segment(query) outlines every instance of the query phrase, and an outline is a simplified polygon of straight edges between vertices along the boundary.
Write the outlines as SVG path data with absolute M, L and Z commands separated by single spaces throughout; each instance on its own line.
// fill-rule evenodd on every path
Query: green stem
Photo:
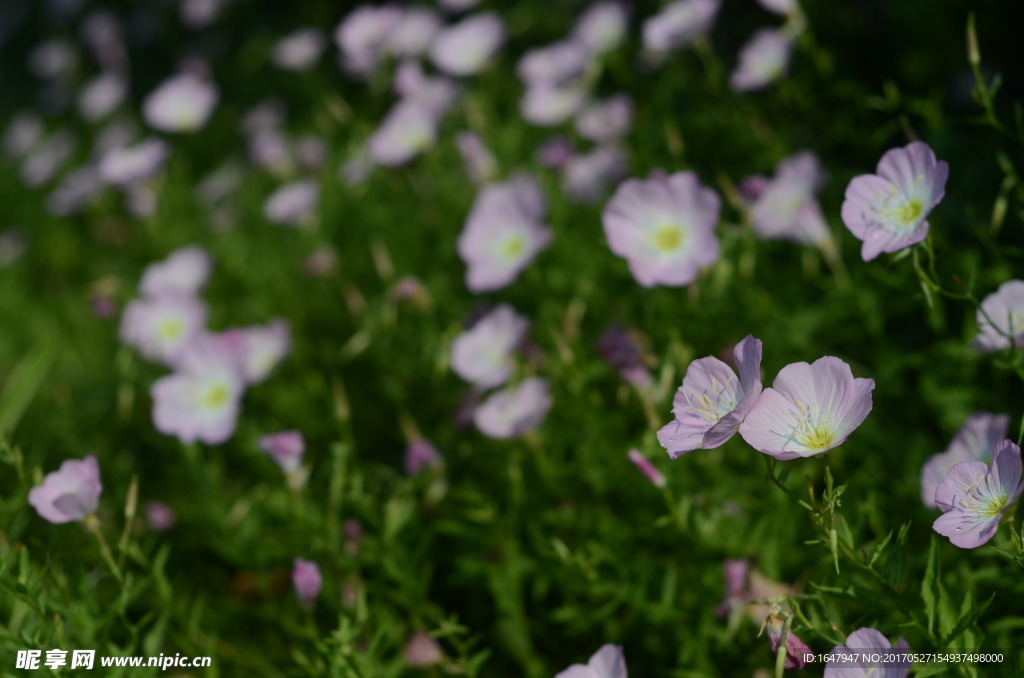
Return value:
M 100 529 L 100 523 L 94 514 L 86 517 L 83 522 L 84 527 L 95 536 L 99 544 L 102 556 L 107 563 L 118 582 L 123 582 L 123 576 L 120 568 L 117 564 L 109 547 Z

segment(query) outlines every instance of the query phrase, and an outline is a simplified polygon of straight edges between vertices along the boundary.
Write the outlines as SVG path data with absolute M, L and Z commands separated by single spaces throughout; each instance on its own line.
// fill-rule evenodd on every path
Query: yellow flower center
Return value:
M 906 225 L 912 224 L 918 220 L 923 210 L 923 202 L 919 199 L 913 199 L 905 203 L 895 210 L 895 216 L 901 224 Z
M 229 390 L 225 384 L 218 383 L 206 390 L 201 399 L 204 406 L 210 409 L 219 409 L 228 401 L 230 394 Z
M 666 223 L 657 227 L 653 236 L 653 242 L 656 249 L 663 253 L 671 253 L 677 251 L 683 243 L 685 238 L 682 229 L 673 224 Z
M 822 450 L 832 446 L 835 441 L 835 432 L 829 427 L 822 424 L 818 424 L 808 427 L 799 433 L 798 438 L 799 442 L 806 447 L 813 450 Z
M 177 339 L 182 335 L 184 329 L 183 324 L 179 318 L 167 318 L 159 325 L 158 332 L 161 338 L 170 341 Z
M 501 254 L 506 258 L 511 260 L 516 258 L 525 250 L 525 239 L 521 236 L 512 236 L 503 245 L 501 249 Z

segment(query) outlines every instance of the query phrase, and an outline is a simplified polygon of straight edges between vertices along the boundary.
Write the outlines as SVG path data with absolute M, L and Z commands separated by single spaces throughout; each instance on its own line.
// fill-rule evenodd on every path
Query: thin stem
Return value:
M 107 563 L 116 579 L 120 582 L 123 582 L 123 576 L 120 568 L 117 564 L 114 558 L 110 548 L 105 539 L 100 528 L 99 520 L 93 515 L 88 515 L 83 522 L 84 527 L 95 536 L 99 544 L 102 556 Z

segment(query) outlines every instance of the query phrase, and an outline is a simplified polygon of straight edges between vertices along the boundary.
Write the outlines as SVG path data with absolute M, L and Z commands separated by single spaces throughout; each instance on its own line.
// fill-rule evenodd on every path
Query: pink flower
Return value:
M 573 116 L 584 104 L 588 95 L 587 91 L 581 87 L 573 85 L 561 86 L 542 84 L 528 87 L 520 103 L 520 111 L 524 119 L 531 124 L 539 126 L 553 126 L 561 124 Z
M 208 252 L 200 246 L 193 245 L 176 250 L 162 261 L 150 265 L 145 269 L 140 284 L 140 289 L 143 294 L 150 297 L 157 297 L 165 294 L 194 295 L 205 285 L 212 271 L 213 261 Z
M 326 46 L 326 38 L 323 31 L 317 28 L 304 28 L 292 32 L 282 38 L 275 43 L 271 52 L 271 59 L 276 66 L 281 69 L 300 72 L 308 70 L 314 66 L 321 56 Z
M 474 411 L 473 418 L 478 429 L 487 436 L 496 439 L 505 439 L 519 437 L 538 427 L 544 420 L 552 404 L 547 381 L 538 377 L 529 377 L 519 384 L 493 394 Z
M 464 380 L 482 388 L 490 388 L 502 385 L 511 377 L 514 366 L 514 355 L 524 338 L 530 322 L 508 305 L 502 304 L 494 309 L 457 337 L 452 344 L 451 362 L 453 371 Z
M 587 153 L 579 154 L 571 157 L 565 162 L 561 172 L 562 187 L 572 201 L 585 204 L 596 202 L 604 195 L 610 186 L 625 177 L 628 173 L 627 160 L 622 150 L 618 146 L 607 145 L 597 147 Z
M 910 647 L 904 638 L 900 637 L 894 647 L 888 639 L 875 629 L 863 627 L 848 635 L 844 646 L 837 646 L 828 654 L 836 658 L 826 663 L 824 678 L 906 678 L 910 675 L 911 664 L 909 655 Z M 884 660 L 883 662 L 871 662 L 872 657 L 879 654 Z M 892 659 L 884 659 L 887 654 Z
M 655 465 L 636 449 L 631 449 L 628 453 L 628 458 L 646 477 L 649 482 L 656 487 L 663 488 L 667 485 L 664 475 L 654 466 Z
M 945 452 L 933 455 L 921 469 L 921 495 L 924 505 L 929 508 L 936 508 L 935 495 L 936 488 L 945 480 L 953 466 L 962 461 L 974 461 L 987 462 L 991 460 L 995 446 L 1006 438 L 1010 417 L 1006 415 L 998 415 L 987 412 L 979 412 L 970 416 L 961 427 Z
M 444 463 L 438 451 L 428 440 L 420 438 L 411 442 L 407 447 L 405 453 L 405 470 L 407 475 L 412 476 L 416 475 L 425 469 L 437 467 Z
M 1005 440 L 995 446 L 991 466 L 979 461 L 963 461 L 953 466 L 946 478 L 936 489 L 934 501 L 943 514 L 933 522 L 933 528 L 938 534 L 948 537 L 952 544 L 961 548 L 976 548 L 988 542 L 995 534 L 1004 513 L 1010 509 L 1024 491 L 1024 482 L 1021 478 L 1022 464 L 1020 448 L 1011 441 Z
M 602 101 L 596 101 L 591 103 L 576 116 L 575 125 L 577 132 L 583 137 L 596 142 L 605 143 L 619 139 L 627 133 L 632 123 L 633 107 L 632 98 L 626 94 L 616 94 Z
M 872 408 L 871 392 L 876 384 L 872 379 L 854 378 L 848 365 L 836 357 L 822 357 L 810 365 L 804 362 L 789 364 L 780 371 L 771 388 L 765 388 L 738 429 L 745 441 L 759 451 L 781 460 L 814 456 L 839 446 L 864 420 Z
M 122 342 L 136 349 L 147 359 L 166 364 L 173 364 L 191 341 L 205 326 L 207 311 L 203 303 L 190 295 L 174 294 L 162 294 L 158 297 L 133 300 L 125 307 L 120 327 L 120 337 Z
M 233 435 L 246 386 L 238 354 L 219 337 L 212 335 L 203 335 L 192 340 L 177 362 L 177 372 L 156 381 L 151 390 L 154 402 L 153 421 L 157 430 L 167 435 L 173 435 L 186 444 L 199 440 L 211 445 L 225 442 Z
M 296 471 L 300 468 L 305 449 L 305 441 L 302 433 L 296 430 L 289 430 L 262 436 L 259 440 L 259 448 L 269 455 L 279 466 L 284 473 L 291 473 Z
M 791 631 L 786 631 L 784 618 L 774 609 L 768 616 L 765 622 L 765 626 L 773 654 L 778 652 L 780 646 L 785 642 L 785 669 L 803 668 L 808 662 L 804 657 L 812 653 L 809 647 Z
M 63 462 L 59 470 L 46 475 L 42 483 L 29 491 L 28 501 L 42 518 L 54 524 L 59 524 L 83 520 L 95 512 L 102 489 L 98 464 L 95 456 L 89 455 L 81 460 L 68 460 Z
M 292 580 L 298 599 L 303 606 L 312 607 L 320 593 L 322 586 L 322 576 L 318 565 L 312 561 L 295 558 L 292 574 Z
M 547 85 L 553 87 L 560 86 L 581 76 L 591 61 L 590 49 L 584 44 L 570 39 L 557 42 L 547 46 L 529 50 L 520 59 L 517 65 L 517 74 L 524 83 L 533 86 Z
M 737 67 L 730 76 L 730 86 L 734 91 L 743 92 L 763 89 L 786 73 L 792 53 L 793 40 L 784 30 L 760 29 L 741 50 Z
M 429 55 L 433 63 L 444 72 L 456 76 L 467 76 L 481 71 L 498 51 L 505 39 L 505 26 L 499 15 L 494 12 L 484 12 L 472 15 L 445 29 L 436 37 L 429 50 Z
M 83 85 L 78 95 L 78 109 L 83 119 L 91 123 L 95 123 L 107 117 L 117 109 L 124 101 L 127 95 L 128 85 L 126 78 L 118 72 L 109 71 L 101 73 Z
M 341 51 L 344 65 L 353 74 L 364 76 L 373 71 L 382 55 L 385 42 L 402 17 L 402 10 L 395 5 L 372 6 L 363 4 L 348 14 L 335 31 L 334 40 Z
M 176 515 L 172 508 L 165 503 L 157 500 L 146 503 L 145 510 L 146 522 L 150 529 L 156 532 L 164 531 L 170 529 L 176 523 Z
M 759 236 L 768 239 L 785 239 L 799 243 L 822 247 L 831 243 L 831 235 L 820 208 L 814 196 L 824 183 L 825 175 L 817 158 L 811 151 L 801 151 L 780 162 L 772 179 L 756 178 L 744 183 L 746 192 L 754 196 L 750 214 L 752 226 Z
M 657 14 L 645 21 L 643 27 L 643 42 L 646 50 L 657 53 L 666 53 L 687 47 L 699 38 L 710 32 L 722 0 L 676 0 L 666 6 Z
M 646 288 L 658 285 L 683 286 L 693 282 L 700 268 L 714 263 L 719 258 L 720 246 L 714 232 L 720 209 L 720 200 L 713 191 L 702 186 L 694 172 L 680 172 L 669 176 L 653 176 L 647 180 L 631 179 L 621 184 L 603 211 L 602 217 L 605 233 L 612 252 L 626 259 L 634 278 Z
M 620 47 L 626 36 L 628 28 L 628 11 L 623 4 L 610 0 L 599 0 L 586 9 L 576 22 L 572 32 L 573 38 L 585 44 L 590 50 L 592 54 L 600 54 L 612 51 Z
M 929 226 L 926 217 L 943 198 L 949 168 L 946 162 L 937 160 L 931 148 L 923 142 L 914 142 L 904 147 L 890 150 L 880 160 L 876 174 L 856 176 L 847 187 L 842 208 L 842 219 L 851 232 L 863 242 L 861 255 L 864 261 L 870 261 L 883 252 L 895 252 L 920 242 L 927 236 Z
M 536 160 L 541 166 L 553 169 L 558 169 L 563 167 L 572 159 L 574 150 L 571 140 L 562 135 L 558 135 L 546 138 L 536 152 Z
M 144 182 L 154 177 L 163 167 L 168 156 L 168 149 L 164 142 L 155 138 L 150 138 L 130 147 L 119 147 L 108 150 L 100 160 L 98 168 L 103 181 L 114 186 L 125 187 Z
M 980 352 L 991 353 L 1010 348 L 1011 344 L 1018 347 L 1024 346 L 1024 280 L 1011 280 L 1002 284 L 997 291 L 985 297 L 976 315 L 979 334 L 975 337 L 972 347 Z
M 435 146 L 440 116 L 437 111 L 415 98 L 407 98 L 393 106 L 377 129 L 367 142 L 367 154 L 374 163 L 389 167 L 399 166 L 407 163 L 420 154 Z
M 760 370 L 762 354 L 762 342 L 748 334 L 733 350 L 733 358 L 739 370 L 739 378 L 724 362 L 714 357 L 705 357 L 691 363 L 673 401 L 675 420 L 658 431 L 658 439 L 673 460 L 691 450 L 715 448 L 722 445 L 737 432 L 762 393 Z
M 539 252 L 547 247 L 551 238 L 551 230 L 541 222 L 546 212 L 546 207 L 539 183 L 531 175 L 520 175 L 507 181 L 490 184 L 480 190 L 457 242 L 458 253 L 467 266 L 466 283 L 472 292 L 494 291 L 506 287 L 517 278 Z
M 601 647 L 590 659 L 586 665 L 575 664 L 557 674 L 554 678 L 628 678 L 628 673 L 622 646 L 607 644 Z
M 404 10 L 399 20 L 387 37 L 384 47 L 387 52 L 399 58 L 419 57 L 425 52 L 442 28 L 442 21 L 435 11 L 422 7 L 409 7 Z
M 444 659 L 444 654 L 437 642 L 429 636 L 421 632 L 413 632 L 403 650 L 403 657 L 407 666 L 424 668 L 440 664 Z
M 318 183 L 312 179 L 303 179 L 280 186 L 269 196 L 264 204 L 263 212 L 268 221 L 283 226 L 300 226 L 310 221 L 315 214 L 318 205 L 320 189 Z
M 143 105 L 143 113 L 147 123 L 158 131 L 188 133 L 197 131 L 203 128 L 217 103 L 219 96 L 217 89 L 211 84 L 190 73 L 186 72 L 171 78 L 163 83 L 147 97 Z

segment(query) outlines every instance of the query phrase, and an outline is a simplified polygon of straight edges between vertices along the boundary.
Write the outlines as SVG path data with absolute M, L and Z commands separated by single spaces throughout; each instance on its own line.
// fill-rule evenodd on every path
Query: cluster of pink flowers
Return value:
M 147 267 L 140 284 L 141 298 L 128 303 L 123 313 L 120 332 L 122 341 L 135 348 L 147 358 L 170 367 L 174 373 L 157 380 L 152 387 L 154 426 L 162 433 L 176 436 L 184 443 L 200 441 L 210 444 L 223 443 L 233 435 L 245 389 L 263 381 L 290 349 L 290 332 L 284 320 L 275 320 L 266 325 L 211 333 L 206 328 L 206 305 L 196 296 L 212 272 L 212 259 L 203 248 L 193 246 L 176 251 L 165 260 Z
M 675 420 L 658 431 L 658 440 L 673 459 L 692 450 L 720 447 L 738 431 L 746 442 L 759 451 L 781 460 L 815 456 L 841 445 L 866 418 L 872 407 L 873 379 L 853 378 L 851 367 L 836 357 L 823 357 L 811 364 L 801 362 L 788 365 L 779 372 L 771 388 L 763 388 L 760 375 L 761 341 L 749 336 L 733 348 L 732 354 L 739 371 L 739 377 L 722 361 L 711 356 L 692 362 L 674 399 Z

